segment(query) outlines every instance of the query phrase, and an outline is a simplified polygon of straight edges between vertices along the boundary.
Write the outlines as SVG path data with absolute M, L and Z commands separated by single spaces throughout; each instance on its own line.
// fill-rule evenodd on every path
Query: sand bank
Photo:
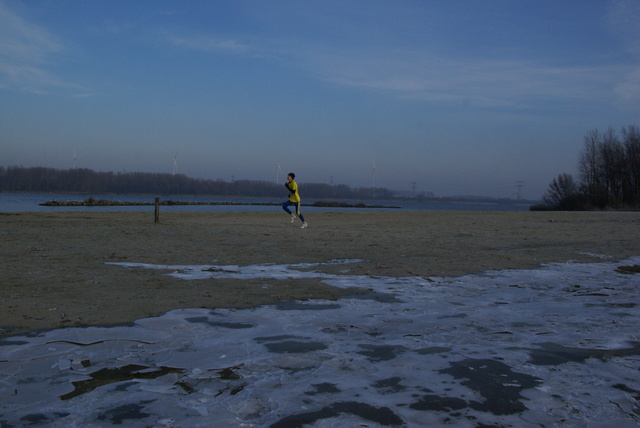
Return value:
M 2 306 L 1 335 L 68 326 L 99 325 L 128 322 L 179 308 L 245 307 L 290 300 L 316 298 L 333 299 L 356 291 L 335 288 L 314 279 L 270 281 L 267 288 L 264 280 L 212 279 L 186 282 L 164 275 L 162 270 L 127 269 L 104 262 L 126 262 L 180 265 L 185 264 L 244 265 L 267 263 L 325 262 L 336 258 L 361 259 L 357 264 L 321 266 L 317 269 L 328 272 L 347 269 L 353 274 L 401 276 L 452 276 L 498 269 L 532 268 L 550 262 L 615 260 L 640 255 L 640 212 L 392 212 L 322 213 L 307 214 L 309 229 L 300 230 L 298 222 L 291 226 L 285 213 L 161 213 L 160 223 L 154 223 L 153 213 L 52 213 L 0 214 L 0 301 Z

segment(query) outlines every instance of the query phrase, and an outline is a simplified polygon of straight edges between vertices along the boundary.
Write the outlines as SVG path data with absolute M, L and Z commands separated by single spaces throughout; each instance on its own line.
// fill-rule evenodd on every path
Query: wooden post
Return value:
M 159 223 L 159 197 L 156 197 L 155 200 L 155 223 Z

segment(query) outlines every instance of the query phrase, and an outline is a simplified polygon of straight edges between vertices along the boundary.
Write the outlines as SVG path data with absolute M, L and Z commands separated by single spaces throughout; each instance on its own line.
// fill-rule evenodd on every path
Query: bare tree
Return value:
M 563 174 L 554 179 L 543 199 L 548 207 L 555 207 L 559 209 L 578 209 L 590 207 L 597 207 L 636 208 L 640 207 L 640 127 L 633 125 L 622 129 L 622 140 L 617 136 L 615 131 L 610 127 L 602 134 L 596 129 L 587 133 L 584 138 L 584 145 L 578 161 L 579 182 L 576 183 L 570 175 Z
M 627 128 L 622 130 L 624 147 L 628 173 L 626 189 L 627 197 L 625 198 L 625 202 L 637 205 L 640 204 L 640 129 L 636 126 L 630 126 Z
M 610 127 L 603 135 L 603 139 L 600 146 L 601 174 L 607 194 L 607 205 L 616 205 L 623 202 L 623 191 L 627 169 L 624 149 L 614 130 Z
M 543 201 L 548 205 L 552 206 L 558 209 L 565 210 L 577 209 L 582 199 L 578 189 L 578 186 L 572 175 L 564 173 L 553 179 L 549 186 L 549 188 L 543 197 Z
M 603 199 L 603 191 L 600 172 L 600 147 L 602 143 L 602 137 L 598 130 L 595 129 L 585 134 L 583 151 L 580 156 L 578 164 L 578 169 L 583 189 L 589 200 L 593 202 Z

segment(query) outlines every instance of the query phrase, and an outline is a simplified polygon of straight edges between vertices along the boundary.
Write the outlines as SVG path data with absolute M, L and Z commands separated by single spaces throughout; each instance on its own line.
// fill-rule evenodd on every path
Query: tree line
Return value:
M 597 209 L 640 209 L 640 129 L 633 125 L 622 129 L 621 136 L 610 127 L 604 133 L 595 129 L 585 134 L 583 148 L 578 160 L 578 177 L 564 173 L 553 179 L 543 198 L 544 205 L 531 207 L 535 209 L 580 210 Z
M 284 187 L 284 183 L 280 184 L 264 181 L 242 180 L 227 181 L 190 178 L 182 174 L 169 174 L 134 172 L 129 173 L 97 172 L 90 169 L 72 169 L 64 170 L 42 167 L 0 166 L 0 191 L 5 192 L 69 193 L 92 194 L 141 194 L 164 195 L 198 195 L 236 197 L 280 197 L 287 196 L 288 192 Z M 352 188 L 346 185 L 332 185 L 320 183 L 300 183 L 301 192 L 305 198 L 324 199 L 393 199 L 393 192 L 384 188 Z

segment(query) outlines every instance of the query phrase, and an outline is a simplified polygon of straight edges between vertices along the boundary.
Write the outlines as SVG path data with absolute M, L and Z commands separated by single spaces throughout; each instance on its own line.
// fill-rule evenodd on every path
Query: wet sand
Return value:
M 332 299 L 362 291 L 340 289 L 324 284 L 319 280 L 256 280 L 216 279 L 185 281 L 164 275 L 165 271 L 120 267 L 105 262 L 124 262 L 162 264 L 245 265 L 272 263 L 324 262 L 335 259 L 362 259 L 358 263 L 319 266 L 317 270 L 331 272 L 348 270 L 352 274 L 403 276 L 455 276 L 489 270 L 529 268 L 552 262 L 592 262 L 621 259 L 640 255 L 640 212 L 384 212 L 306 213 L 310 228 L 302 230 L 299 222 L 291 225 L 286 214 L 279 212 L 237 213 L 202 213 L 162 212 L 159 223 L 155 224 L 153 212 L 134 213 L 82 212 L 0 214 L 0 301 L 1 307 L 0 336 L 61 327 L 116 324 L 156 315 L 178 308 L 250 307 L 261 304 L 312 298 Z

